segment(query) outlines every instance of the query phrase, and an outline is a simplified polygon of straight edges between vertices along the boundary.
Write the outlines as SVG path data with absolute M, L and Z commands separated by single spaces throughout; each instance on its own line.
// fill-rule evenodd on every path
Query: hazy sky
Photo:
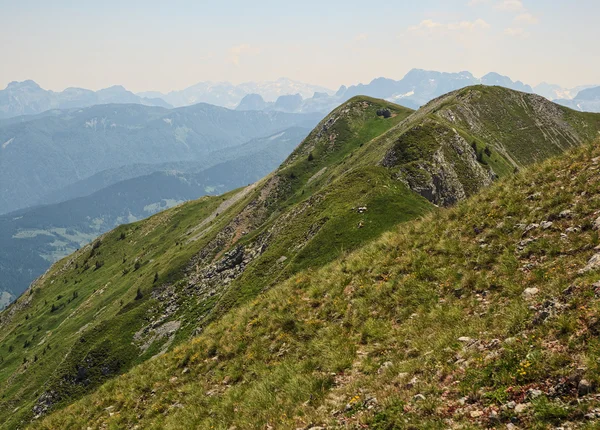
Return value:
M 0 0 L 0 88 L 14 80 L 34 79 L 44 88 L 59 90 L 72 86 L 98 89 L 120 83 L 132 91 L 180 89 L 204 80 L 240 82 L 252 80 L 272 80 L 283 76 L 336 89 L 342 84 L 365 83 L 378 76 L 400 79 L 411 68 L 451 71 L 469 70 L 478 77 L 492 70 L 533 85 L 545 81 L 568 86 L 600 82 L 600 1 L 596 0 L 372 0 L 368 1 L 288 0 L 269 1 L 253 0 L 206 1 L 198 0 Z

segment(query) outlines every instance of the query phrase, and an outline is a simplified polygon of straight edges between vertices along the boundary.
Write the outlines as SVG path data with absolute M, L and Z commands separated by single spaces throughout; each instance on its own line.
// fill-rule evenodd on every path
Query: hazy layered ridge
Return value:
M 259 180 L 278 166 L 310 130 L 299 128 L 292 128 L 265 138 L 259 138 L 235 148 L 235 154 L 213 154 L 216 160 L 226 155 L 229 160 L 204 169 L 199 163 L 185 163 L 153 167 L 156 172 L 121 181 L 85 196 L 67 200 L 63 203 L 26 209 L 0 216 L 0 240 L 3 245 L 0 251 L 0 290 L 18 296 L 53 263 L 85 245 L 99 235 L 121 224 L 136 221 L 185 201 L 196 199 L 204 195 L 217 195 Z M 74 193 L 88 183 L 83 183 L 69 192 Z
M 242 144 L 254 138 L 267 136 L 293 126 L 312 127 L 320 119 L 320 115 L 303 115 L 279 113 L 247 112 L 237 112 L 209 105 L 201 104 L 174 110 L 136 105 L 102 105 L 81 109 L 50 111 L 35 117 L 22 117 L 0 122 L 0 214 L 39 203 L 50 194 L 102 171 L 134 164 L 154 164 L 183 161 L 206 161 L 212 152 Z

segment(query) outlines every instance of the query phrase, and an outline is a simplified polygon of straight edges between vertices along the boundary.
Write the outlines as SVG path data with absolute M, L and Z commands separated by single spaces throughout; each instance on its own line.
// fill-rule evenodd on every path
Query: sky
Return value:
M 600 0 L 375 0 L 365 1 L 343 0 L 254 1 L 154 0 L 0 0 L 0 89 L 15 80 L 33 79 L 44 88 L 59 91 L 72 86 L 96 90 L 118 84 L 134 92 L 153 90 L 165 92 L 181 89 L 202 81 L 228 81 L 234 83 L 274 80 L 283 77 L 336 89 L 343 84 L 366 83 L 379 76 L 399 79 L 412 68 L 454 72 L 467 70 L 479 77 L 492 70 L 532 85 L 545 81 L 571 87 L 586 84 L 600 84 L 600 27 L 597 22 L 600 12 Z

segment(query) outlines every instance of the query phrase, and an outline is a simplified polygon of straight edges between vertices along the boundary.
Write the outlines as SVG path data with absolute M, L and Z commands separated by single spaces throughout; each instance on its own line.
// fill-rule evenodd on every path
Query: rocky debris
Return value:
M 480 417 L 484 415 L 483 411 L 479 410 L 475 410 L 470 412 L 470 416 L 475 419 Z
M 595 420 L 599 418 L 600 418 L 600 408 L 596 408 L 585 414 L 585 416 L 584 417 L 589 420 Z
M 358 207 L 357 212 L 360 214 L 362 214 L 366 212 L 367 211 L 367 207 L 365 206 L 361 206 L 363 207 Z
M 470 343 L 474 340 L 472 338 L 465 336 L 463 336 L 456 339 L 460 342 L 465 343 Z
M 585 267 L 579 270 L 578 273 L 583 274 L 587 273 L 588 272 L 600 269 L 600 253 L 597 253 L 591 257 Z
M 565 230 L 566 233 L 579 233 L 581 231 L 581 227 L 576 226 L 574 227 L 569 227 L 566 229 Z
M 544 221 L 540 223 L 540 227 L 544 230 L 550 229 L 553 226 L 553 222 L 549 221 Z
M 573 213 L 571 210 L 565 210 L 559 213 L 559 218 L 564 218 L 562 219 L 571 218 L 573 214 Z
M 284 262 L 288 259 L 287 256 L 281 256 L 277 261 L 277 263 L 281 264 L 282 263 Z
M 231 269 L 237 266 L 243 262 L 244 256 L 244 249 L 242 246 L 238 246 L 230 251 L 224 254 L 223 258 L 216 264 L 215 270 L 218 274 L 226 270 Z
M 535 399 L 541 396 L 543 393 L 541 390 L 532 388 L 527 391 L 527 395 L 526 397 L 530 399 Z
M 134 342 L 138 343 L 142 352 L 144 352 L 156 341 L 167 338 L 172 341 L 174 335 L 181 325 L 181 321 L 169 321 L 162 324 L 166 316 L 163 314 L 135 333 L 133 338 Z
M 600 216 L 593 221 L 592 226 L 593 230 L 599 230 L 600 228 Z
M 536 309 L 536 313 L 533 319 L 533 324 L 540 324 L 550 318 L 556 317 L 556 316 L 569 306 L 555 299 L 549 299 L 544 301 L 542 305 L 533 308 Z
M 422 394 L 421 393 L 414 395 L 413 398 L 414 401 L 422 401 L 426 400 L 426 397 Z
M 54 404 L 58 403 L 61 399 L 57 392 L 53 391 L 46 391 L 40 395 L 32 409 L 34 415 L 34 419 L 38 419 L 43 416 L 47 414 L 52 408 Z
M 536 239 L 534 238 L 528 238 L 520 241 L 517 245 L 517 250 L 522 251 L 530 244 L 534 242 L 535 242 Z

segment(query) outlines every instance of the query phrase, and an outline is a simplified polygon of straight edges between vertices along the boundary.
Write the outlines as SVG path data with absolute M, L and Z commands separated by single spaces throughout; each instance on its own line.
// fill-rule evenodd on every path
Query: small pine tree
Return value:
M 159 276 L 157 272 L 156 272 L 154 276 L 153 283 L 154 283 L 158 282 L 159 278 Z
M 51 307 L 51 312 L 55 312 L 57 309 L 56 305 L 53 303 Z
M 137 292 L 135 298 L 135 300 L 139 300 L 143 298 L 143 295 L 140 288 L 138 286 Z
M 314 160 L 314 157 L 311 151 L 308 156 L 308 161 L 310 162 Z

